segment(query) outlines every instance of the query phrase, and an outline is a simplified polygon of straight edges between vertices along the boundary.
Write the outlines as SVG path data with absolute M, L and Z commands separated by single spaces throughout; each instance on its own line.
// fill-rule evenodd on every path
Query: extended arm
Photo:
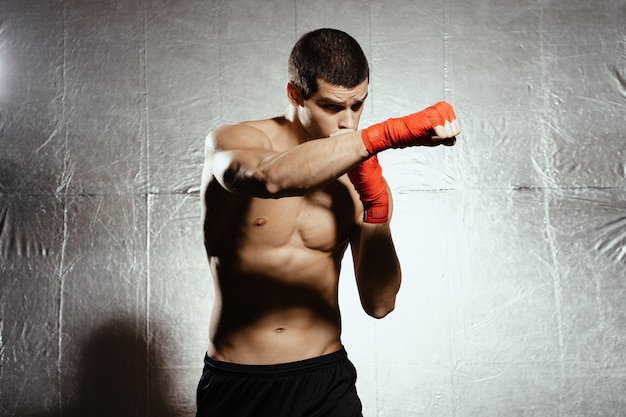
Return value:
M 220 128 L 213 132 L 207 137 L 206 150 L 211 172 L 224 188 L 232 192 L 266 198 L 276 198 L 295 195 L 301 195 L 321 187 L 334 180 L 367 158 L 369 154 L 358 131 L 339 136 L 309 141 L 283 151 L 275 151 L 267 135 L 256 128 L 244 125 L 234 125 Z
M 232 192 L 266 198 L 276 198 L 295 195 L 302 195 L 326 185 L 375 154 L 389 148 L 401 148 L 409 146 L 435 146 L 441 144 L 453 144 L 455 135 L 460 132 L 452 107 L 445 103 L 438 103 L 422 111 L 399 119 L 391 119 L 374 125 L 364 130 L 309 141 L 282 151 L 275 150 L 268 136 L 260 130 L 245 124 L 226 126 L 213 131 L 207 138 L 206 145 L 207 169 L 220 183 L 224 188 Z

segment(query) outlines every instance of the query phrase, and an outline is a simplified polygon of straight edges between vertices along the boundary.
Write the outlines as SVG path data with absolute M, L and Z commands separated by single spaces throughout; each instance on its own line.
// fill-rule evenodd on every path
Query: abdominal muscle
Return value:
M 341 330 L 340 317 L 337 299 L 337 276 L 332 259 L 327 256 L 308 256 L 306 262 L 289 265 L 285 261 L 280 264 L 282 256 L 274 256 L 270 253 L 259 254 L 264 259 L 273 258 L 277 260 L 275 268 L 269 268 L 274 274 L 246 273 L 229 274 L 223 259 L 217 260 L 214 276 L 216 283 L 216 298 L 213 310 L 210 333 L 211 343 L 209 355 L 221 361 L 244 364 L 272 364 L 290 362 L 311 358 L 334 352 L 341 348 L 340 334 Z

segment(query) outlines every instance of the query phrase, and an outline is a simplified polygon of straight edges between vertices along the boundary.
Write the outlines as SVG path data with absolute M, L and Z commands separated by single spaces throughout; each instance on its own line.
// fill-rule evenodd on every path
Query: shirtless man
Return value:
M 460 131 L 451 106 L 443 102 L 403 118 L 389 120 L 359 131 L 358 124 L 368 92 L 369 64 L 356 40 L 338 30 L 322 29 L 303 35 L 290 53 L 287 96 L 291 105 L 285 114 L 276 118 L 220 127 L 207 136 L 202 189 L 204 241 L 216 291 L 210 328 L 210 343 L 205 360 L 205 368 L 198 387 L 198 416 L 285 416 L 361 416 L 361 404 L 355 389 L 356 373 L 342 346 L 338 286 L 341 261 L 347 246 L 351 247 L 358 290 L 365 313 L 380 319 L 393 310 L 402 275 L 390 232 L 391 198 L 375 154 L 391 147 L 452 145 Z

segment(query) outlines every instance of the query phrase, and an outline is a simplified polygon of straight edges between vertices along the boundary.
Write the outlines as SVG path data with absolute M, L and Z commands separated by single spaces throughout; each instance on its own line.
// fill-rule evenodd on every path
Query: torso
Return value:
M 237 363 L 258 364 L 281 363 L 311 358 L 339 350 L 341 326 L 337 294 L 340 264 L 354 227 L 359 199 L 348 179 L 344 176 L 323 189 L 305 196 L 265 199 L 238 196 L 225 191 L 214 179 L 209 183 L 206 193 L 205 242 L 215 283 L 216 297 L 212 315 L 209 354 L 218 360 Z M 283 143 L 280 126 L 268 120 L 254 126 L 265 131 L 273 142 Z

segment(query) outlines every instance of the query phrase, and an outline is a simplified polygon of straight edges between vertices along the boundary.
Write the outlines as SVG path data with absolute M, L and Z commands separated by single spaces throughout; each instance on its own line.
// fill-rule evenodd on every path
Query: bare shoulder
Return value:
M 295 135 L 292 122 L 283 117 L 277 117 L 269 119 L 245 122 L 244 125 L 258 130 L 262 132 L 267 136 L 274 147 L 278 146 L 280 148 L 280 144 L 284 139 Z
M 272 150 L 272 138 L 280 128 L 280 124 L 274 119 L 267 119 L 265 120 L 247 121 L 236 124 L 224 125 L 217 128 L 210 132 L 206 137 L 205 146 L 207 152 L 212 153 L 220 151 L 224 151 L 242 149 L 259 149 Z
M 281 117 L 276 117 L 267 119 L 257 120 L 248 121 L 240 123 L 239 125 L 257 129 L 265 133 L 269 136 L 272 136 L 272 133 L 279 131 L 286 125 L 290 123 L 285 117 L 279 116 Z

